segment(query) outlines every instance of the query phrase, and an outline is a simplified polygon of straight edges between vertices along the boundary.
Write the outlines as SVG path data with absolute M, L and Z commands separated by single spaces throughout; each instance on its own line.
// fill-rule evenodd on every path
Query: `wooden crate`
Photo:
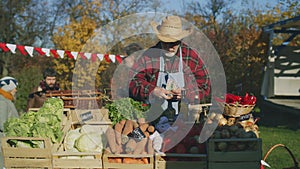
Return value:
M 110 154 L 105 152 L 102 157 L 103 159 L 103 169 L 154 169 L 154 158 L 153 154 L 133 155 L 135 154 Z M 148 162 L 149 162 L 148 164 L 136 163 L 131 164 L 125 163 L 119 163 L 110 161 L 110 159 L 114 159 L 116 158 L 120 158 L 118 159 L 124 160 L 124 158 L 131 158 L 140 160 L 143 158 L 147 158 Z
M 44 138 L 22 137 L 3 137 L 2 140 L 2 148 L 4 160 L 4 164 L 5 168 L 52 168 L 51 151 L 51 142 L 49 138 Z M 13 147 L 12 148 L 8 142 L 12 140 L 19 140 L 23 141 L 30 140 L 42 141 L 45 147 L 41 148 L 29 148 Z
M 155 156 L 155 169 L 196 169 L 194 168 L 201 169 L 206 169 L 207 167 L 207 155 L 205 154 L 181 154 L 171 153 L 167 153 L 163 155 L 157 154 Z
M 64 150 L 64 147 L 62 142 L 61 144 L 54 149 L 52 151 L 52 162 L 53 168 L 99 168 L 103 168 L 102 156 L 103 152 L 68 152 Z M 95 123 L 91 123 L 87 124 L 92 126 L 89 126 L 96 129 L 99 127 L 108 127 L 112 124 L 111 123 L 105 122 L 99 122 Z M 75 123 L 72 123 L 69 128 L 68 131 L 71 129 L 75 129 L 79 127 L 82 127 L 82 124 Z
M 255 161 L 257 162 L 233 162 L 235 163 L 231 162 L 209 162 L 208 165 L 208 169 L 260 169 L 261 164 L 260 163 L 260 162 Z
M 52 168 L 52 153 L 51 153 L 53 150 L 57 150 L 62 141 L 62 139 L 60 143 L 52 144 L 50 138 L 46 138 L 26 137 L 3 137 L 2 140 L 1 144 L 3 153 L 4 161 L 5 168 Z M 11 147 L 9 143 L 7 143 L 11 140 L 19 140 L 26 141 L 33 140 L 42 141 L 44 145 L 44 148 L 27 148 L 15 147 Z M 61 128 L 62 132 L 63 130 L 63 138 L 64 138 L 68 130 L 70 130 L 72 124 L 70 119 L 65 115 L 63 115 L 62 119 Z M 31 111 L 38 111 L 38 109 L 31 109 Z M 65 109 L 64 111 L 65 113 L 69 111 L 69 109 Z
M 73 108 L 82 109 L 97 109 L 101 108 L 103 103 L 102 103 L 104 98 L 108 97 L 107 96 L 101 92 L 93 90 L 62 90 L 58 91 L 47 91 L 46 96 L 47 97 L 58 97 L 62 99 L 64 103 L 64 107 L 66 108 L 70 108 L 75 109 Z
M 100 109 L 88 109 L 84 110 L 76 109 L 70 111 L 69 114 L 70 118 L 72 119 L 72 123 L 75 124 L 86 124 L 90 123 L 91 124 L 95 124 L 99 122 L 103 123 L 104 122 L 110 122 L 108 115 L 108 109 L 102 108 Z
M 208 142 L 208 169 L 220 169 L 227 168 L 236 169 L 240 168 L 247 169 L 259 169 L 260 167 L 260 162 L 262 158 L 262 140 L 259 138 L 242 138 L 234 139 L 230 138 L 232 139 L 210 139 Z M 226 143 L 226 144 L 228 148 L 226 149 L 220 150 L 217 145 L 220 143 Z M 233 148 L 236 146 L 232 146 L 229 149 L 230 145 L 243 145 L 242 148 L 238 149 L 239 148 Z
M 69 152 L 63 151 L 62 147 L 60 147 L 58 151 L 52 152 L 52 160 L 53 168 L 100 168 L 102 169 L 102 152 Z

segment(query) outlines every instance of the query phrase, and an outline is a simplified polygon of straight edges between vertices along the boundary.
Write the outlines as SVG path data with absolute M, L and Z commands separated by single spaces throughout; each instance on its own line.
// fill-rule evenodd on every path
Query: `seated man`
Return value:
M 55 91 L 60 90 L 59 85 L 56 80 L 56 77 L 57 75 L 55 70 L 51 68 L 47 68 L 43 73 L 43 78 L 44 78 L 40 83 L 40 84 L 33 89 L 29 95 L 27 105 L 27 110 L 30 108 L 40 108 L 43 104 L 46 99 L 47 99 L 45 95 L 47 91 Z

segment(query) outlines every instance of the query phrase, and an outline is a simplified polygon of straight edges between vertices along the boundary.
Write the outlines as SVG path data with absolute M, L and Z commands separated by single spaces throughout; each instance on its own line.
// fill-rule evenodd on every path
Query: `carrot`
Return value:
M 123 151 L 122 145 L 118 145 L 117 143 L 117 148 L 115 153 L 117 154 L 121 154 Z
M 147 153 L 150 154 L 154 154 L 153 141 L 153 139 L 152 141 L 149 137 L 148 139 L 147 146 Z
M 127 136 L 128 134 L 132 132 L 134 128 L 133 123 L 135 123 L 131 120 L 126 120 L 124 128 L 122 134 Z
M 149 125 L 148 123 L 144 123 L 142 124 L 138 127 L 142 130 L 141 131 L 145 132 L 147 129 Z
M 146 144 L 147 142 L 147 138 L 143 138 L 141 141 L 137 142 L 136 147 L 133 153 L 134 154 L 141 154 L 145 149 Z
M 137 160 L 137 164 L 145 164 L 142 158 L 138 158 L 140 159 L 135 159 Z
M 123 135 L 122 133 L 121 138 L 121 144 L 124 145 L 129 141 L 129 137 L 127 135 Z
M 139 128 L 139 124 L 135 121 L 137 120 L 132 120 L 133 125 L 133 129 L 137 128 L 138 126 Z
M 115 163 L 117 161 L 113 158 L 108 158 L 108 162 L 111 163 Z
M 127 120 L 123 119 L 119 122 L 123 127 L 125 125 L 126 121 Z
M 125 120 L 123 120 L 120 122 L 118 123 L 116 123 L 114 127 L 115 127 L 115 131 L 116 141 L 118 145 L 121 145 L 121 136 L 122 130 L 125 124 L 125 123 Z M 124 121 L 124 122 L 121 122 L 123 121 Z
M 132 138 L 130 138 L 125 147 L 125 152 L 129 154 L 130 154 L 135 150 L 137 145 L 136 141 Z
M 138 118 L 138 124 L 140 125 L 146 123 L 146 122 L 145 118 Z
M 118 157 L 115 157 L 115 162 L 118 163 L 122 163 L 122 158 Z
M 154 133 L 155 131 L 155 127 L 151 125 L 149 125 L 147 129 L 148 132 L 150 133 Z
M 144 132 L 145 138 L 148 138 L 150 135 L 150 133 L 146 131 Z
M 145 158 L 142 158 L 143 163 L 145 164 L 149 164 L 148 158 L 147 157 L 143 157 Z
M 116 142 L 114 129 L 110 127 L 108 127 L 106 131 L 106 135 L 108 143 L 109 146 L 112 153 L 115 153 L 117 150 L 117 146 Z
M 128 164 L 133 164 L 137 163 L 137 160 L 133 158 L 131 158 L 127 157 L 123 159 L 123 163 Z

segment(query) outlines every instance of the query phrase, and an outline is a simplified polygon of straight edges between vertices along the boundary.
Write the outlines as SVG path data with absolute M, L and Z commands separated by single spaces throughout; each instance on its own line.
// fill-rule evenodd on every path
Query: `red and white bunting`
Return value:
M 120 55 L 106 54 L 86 53 L 73 51 L 59 50 L 55 49 L 43 48 L 29 46 L 25 46 L 0 42 L 0 52 L 9 52 L 9 51 L 14 54 L 18 51 L 23 55 L 25 56 L 30 55 L 28 56 L 32 57 L 36 54 L 34 52 L 42 56 L 46 56 L 49 57 L 51 56 L 58 59 L 58 58 L 62 58 L 67 57 L 75 60 L 79 57 L 81 57 L 81 59 L 88 59 L 92 61 L 97 61 L 98 58 L 101 61 L 105 60 L 104 59 L 108 62 L 116 63 L 115 62 L 121 63 L 124 57 Z

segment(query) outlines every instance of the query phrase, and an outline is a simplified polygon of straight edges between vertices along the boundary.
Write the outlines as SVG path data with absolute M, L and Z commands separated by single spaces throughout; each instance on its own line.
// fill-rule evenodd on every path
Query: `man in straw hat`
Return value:
M 196 51 L 187 46 L 182 40 L 184 38 L 190 35 L 193 31 L 193 29 L 183 29 L 180 17 L 176 16 L 166 16 L 160 25 L 154 22 L 150 23 L 159 40 L 157 44 L 144 52 L 142 57 L 140 57 L 132 67 L 132 79 L 130 83 L 130 94 L 133 99 L 143 101 L 149 101 L 151 105 L 154 102 L 160 102 L 163 110 L 167 109 L 167 100 L 172 100 L 173 107 L 176 109 L 176 113 L 178 114 L 178 102 L 181 98 L 183 89 L 187 99 L 191 102 L 196 98 L 202 99 L 210 93 L 210 82 L 207 70 L 201 59 L 198 55 Z

